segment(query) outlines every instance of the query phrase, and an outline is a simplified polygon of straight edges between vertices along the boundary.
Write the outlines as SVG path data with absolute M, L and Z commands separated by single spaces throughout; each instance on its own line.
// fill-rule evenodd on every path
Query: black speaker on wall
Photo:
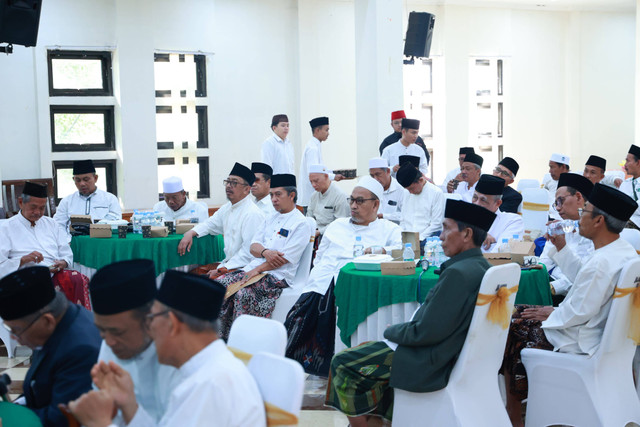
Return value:
M 404 56 L 421 57 L 429 57 L 430 50 L 435 21 L 435 16 L 432 14 L 424 12 L 410 12 L 407 31 L 405 40 L 404 51 Z
M 0 0 L 0 43 L 6 43 L 26 46 L 27 47 L 36 45 L 41 9 L 42 0 Z

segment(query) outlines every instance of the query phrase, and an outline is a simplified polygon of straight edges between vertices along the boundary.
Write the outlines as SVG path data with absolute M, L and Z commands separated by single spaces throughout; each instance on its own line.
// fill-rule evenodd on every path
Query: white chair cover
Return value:
M 274 354 L 280 356 L 284 356 L 287 342 L 287 333 L 282 323 L 271 319 L 247 315 L 240 315 L 233 323 L 231 327 L 227 344 L 230 347 L 252 355 L 262 351 Z
M 529 188 L 541 188 L 540 182 L 536 179 L 521 179 L 518 181 L 517 188 L 516 186 L 517 191 L 522 192 L 522 190 Z
M 640 230 L 625 228 L 620 234 L 621 237 L 633 246 L 636 251 L 640 253 Z
M 427 393 L 415 393 L 395 388 L 394 397 L 393 424 L 405 427 L 444 426 L 507 427 L 511 425 L 499 391 L 498 380 L 498 372 L 503 358 L 508 329 L 492 322 L 487 319 L 489 304 L 475 307 L 470 327 L 463 348 L 450 377 L 448 385 L 443 390 Z M 520 268 L 515 262 L 490 268 L 486 273 L 480 287 L 480 294 L 495 294 L 498 286 L 505 285 L 509 289 L 518 284 L 520 277 Z M 512 292 L 507 301 L 508 314 L 512 312 L 516 293 Z
M 18 343 L 15 339 L 13 339 L 7 329 L 3 326 L 3 322 L 0 318 L 0 339 L 4 344 L 7 350 L 8 357 L 11 358 L 15 357 L 16 348 Z
M 545 230 L 549 214 L 549 195 L 548 190 L 539 188 L 528 188 L 521 191 L 523 197 L 522 208 L 522 216 L 525 228 L 525 232 L 535 230 Z
M 636 347 L 632 340 L 627 337 L 629 329 L 632 294 L 619 298 L 613 298 L 609 314 L 600 345 L 592 357 L 534 349 L 525 349 L 520 353 L 527 372 L 529 387 L 526 420 L 527 427 L 535 427 L 556 424 L 564 424 L 578 426 L 624 426 L 631 422 L 640 423 L 640 402 L 633 383 L 631 367 Z M 640 259 L 629 262 L 623 269 L 618 282 L 618 288 L 628 288 L 637 286 L 636 278 L 640 276 Z

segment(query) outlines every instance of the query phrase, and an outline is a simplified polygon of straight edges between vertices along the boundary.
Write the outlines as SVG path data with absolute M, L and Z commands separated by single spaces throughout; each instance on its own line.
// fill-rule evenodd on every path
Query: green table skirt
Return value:
M 417 295 L 419 274 L 422 270 L 418 267 L 414 276 L 382 276 L 379 271 L 360 271 L 355 269 L 353 263 L 349 263 L 340 271 L 334 291 L 336 300 L 337 312 L 337 325 L 340 331 L 340 339 L 350 348 L 350 337 L 367 317 L 374 313 L 381 307 L 399 303 L 420 302 L 424 301 L 428 292 L 437 282 L 439 276 L 434 273 L 436 267 L 431 267 L 423 274 L 420 285 L 420 296 Z M 552 305 L 549 277 L 545 267 L 541 270 L 523 270 L 515 303 L 519 304 Z
M 128 233 L 126 239 L 120 239 L 116 233 L 110 238 L 91 238 L 87 236 L 73 236 L 71 246 L 74 256 L 74 262 L 92 268 L 98 269 L 117 261 L 133 259 L 151 259 L 155 262 L 156 276 L 172 268 L 194 264 L 205 264 L 218 262 L 224 259 L 224 244 L 223 235 L 213 236 L 208 235 L 200 238 L 194 238 L 191 250 L 181 257 L 177 251 L 178 245 L 183 235 L 172 235 L 162 238 L 143 238 L 141 234 Z

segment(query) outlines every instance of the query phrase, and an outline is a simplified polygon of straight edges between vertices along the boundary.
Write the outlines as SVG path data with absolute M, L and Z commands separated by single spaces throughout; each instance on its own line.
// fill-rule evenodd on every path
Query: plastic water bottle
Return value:
M 415 259 L 415 254 L 412 248 L 411 243 L 406 243 L 403 252 L 403 260 L 406 261 L 414 261 Z
M 196 214 L 195 210 L 191 210 L 190 223 L 198 223 L 199 221 L 199 219 Z
M 133 232 L 137 234 L 141 234 L 140 214 L 138 210 L 134 210 L 134 213 L 131 219 L 133 226 Z
M 498 252 L 501 253 L 506 253 L 510 252 L 509 242 L 508 239 L 504 238 L 498 248 Z
M 435 262 L 434 262 L 437 267 L 440 267 L 442 263 L 446 261 L 447 257 L 444 253 L 442 246 L 442 242 L 438 238 L 434 238 L 435 246 Z
M 361 236 L 357 235 L 359 236 L 356 236 L 355 242 L 353 246 L 353 254 L 354 258 L 361 256 L 364 254 L 364 245 L 363 247 Z

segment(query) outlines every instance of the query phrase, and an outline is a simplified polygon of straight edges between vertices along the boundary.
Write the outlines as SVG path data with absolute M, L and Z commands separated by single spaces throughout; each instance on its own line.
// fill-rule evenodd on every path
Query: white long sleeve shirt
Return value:
M 302 157 L 300 167 L 299 182 L 297 186 L 299 192 L 297 204 L 301 206 L 309 206 L 311 197 L 315 191 L 309 179 L 309 167 L 314 164 L 319 164 L 324 165 L 321 146 L 321 142 L 313 136 L 307 143 Z M 329 173 L 329 177 L 332 181 L 335 176 L 333 173 Z
M 294 167 L 294 150 L 293 145 L 287 137 L 284 141 L 274 133 L 262 143 L 261 152 L 261 156 L 262 162 L 271 166 L 273 170 L 273 174 L 295 174 Z
M 198 217 L 199 223 L 205 222 L 209 218 L 208 209 L 204 204 L 187 199 L 185 205 L 184 205 L 176 211 L 172 210 L 165 201 L 158 202 L 154 205 L 153 210 L 161 213 L 165 221 L 175 221 L 179 219 L 191 219 L 191 211 L 194 210 L 197 217 Z
M 404 197 L 400 226 L 403 231 L 419 232 L 420 240 L 423 240 L 437 232 L 442 231 L 445 200 L 442 190 L 429 182 L 426 182 L 420 194 L 412 194 L 407 191 Z
M 472 200 L 478 180 L 470 188 L 466 181 L 461 181 L 458 186 L 454 192 L 461 195 L 463 201 L 470 203 L 472 203 Z
M 264 214 L 253 202 L 252 197 L 248 196 L 233 205 L 229 201 L 204 222 L 196 225 L 193 229 L 199 237 L 207 235 L 217 235 L 222 234 L 224 238 L 224 246 L 225 258 L 220 264 L 219 268 L 225 267 L 229 270 L 244 267 L 254 258 L 250 253 L 251 240 L 264 220 Z
M 262 198 L 263 199 L 257 200 L 254 196 L 254 202 L 263 213 L 265 218 L 272 215 L 277 212 L 273 206 L 270 195 L 268 195 Z
M 631 197 L 636 201 L 640 201 L 640 177 L 638 178 L 629 178 L 623 181 L 618 189 Z M 630 219 L 636 226 L 640 227 L 640 207 L 634 213 Z
M 39 219 L 34 226 L 20 212 L 6 220 L 0 222 L 0 277 L 3 277 L 19 269 L 21 257 L 35 251 L 40 252 L 44 259 L 36 265 L 49 267 L 57 260 L 63 260 L 67 262 L 69 269 L 73 264 L 73 255 L 67 238 L 67 234 L 54 219 L 44 216 Z M 35 265 L 26 263 L 23 267 Z
M 180 384 L 182 379 L 177 369 L 171 366 L 160 364 L 157 357 L 155 344 L 153 343 L 139 355 L 127 360 L 118 358 L 107 344 L 103 341 L 101 345 L 98 361 L 108 362 L 113 361 L 130 374 L 134 385 L 134 391 L 137 402 L 154 422 L 159 422 L 168 406 L 171 393 Z M 126 426 L 119 413 L 113 423 L 119 426 Z
M 332 183 L 324 194 L 314 191 L 307 211 L 307 217 L 313 217 L 316 221 L 316 227 L 322 235 L 329 224 L 333 222 L 336 218 L 346 217 L 350 216 L 350 208 L 347 199 L 347 195 L 334 184 L 336 183 Z
M 383 214 L 383 218 L 399 224 L 402 218 L 403 201 L 405 196 L 410 193 L 399 184 L 395 178 L 391 177 L 391 181 L 388 189 L 384 190 L 382 199 L 378 210 L 378 214 Z
M 558 180 L 552 180 L 549 174 L 548 180 L 546 175 L 545 177 L 546 181 L 543 181 L 542 187 L 548 190 L 549 194 L 549 216 L 553 219 L 561 219 L 561 218 L 554 205 L 555 201 L 555 196 L 558 186 Z
M 423 149 L 414 143 L 413 143 L 408 146 L 403 145 L 401 140 L 390 145 L 383 150 L 381 157 L 386 159 L 391 169 L 391 174 L 394 178 L 397 174 L 393 170 L 394 166 L 399 165 L 399 157 L 402 155 L 410 155 L 420 157 L 419 168 L 420 172 L 424 174 L 428 174 L 428 163 Z
M 353 246 L 357 235 L 361 236 L 363 247 L 382 246 L 390 254 L 393 249 L 402 249 L 402 243 L 401 228 L 392 222 L 384 219 L 377 219 L 366 226 L 353 224 L 350 217 L 337 219 L 327 227 L 319 246 L 314 263 L 307 283 L 302 292 L 314 292 L 324 295 L 329 287 L 332 279 L 337 279 L 340 269 L 348 263 L 353 261 Z
M 289 262 L 275 269 L 266 272 L 278 280 L 285 280 L 290 287 L 294 285 L 293 281 L 303 252 L 310 240 L 311 236 L 315 234 L 315 230 L 311 230 L 305 217 L 298 209 L 294 208 L 291 212 L 284 214 L 278 212 L 264 220 L 253 238 L 252 243 L 260 243 L 264 248 L 274 250 L 284 253 L 284 258 Z M 252 257 L 251 262 L 243 268 L 244 271 L 249 271 L 265 262 L 265 258 L 258 258 Z
M 557 295 L 566 295 L 573 282 L 564 274 L 562 270 L 555 261 L 554 258 L 558 252 L 555 246 L 549 241 L 547 241 L 540 256 L 540 262 L 546 266 L 548 272 L 553 279 L 552 283 Z M 580 265 L 589 257 L 591 256 L 594 250 L 593 242 L 589 239 L 582 237 L 576 230 L 565 235 L 567 249 L 571 251 L 580 261 Z
M 524 224 L 521 215 L 511 213 L 503 212 L 498 209 L 496 212 L 496 217 L 491 227 L 487 233 L 496 239 L 496 243 L 492 244 L 488 250 L 485 250 L 484 246 L 481 247 L 483 253 L 488 252 L 497 252 L 500 245 L 504 239 L 510 240 L 514 235 L 518 235 L 521 239 L 524 235 Z
M 187 361 L 179 370 L 182 381 L 171 393 L 168 406 L 162 419 L 157 423 L 140 405 L 128 427 L 143 427 L 208 426 L 225 427 L 266 426 L 266 417 L 264 403 L 259 390 L 251 374 L 243 362 L 233 356 L 221 339 L 217 339 Z
M 457 168 L 452 169 L 446 176 L 442 185 L 441 186 L 442 191 L 446 193 L 447 191 L 447 186 L 448 182 L 455 178 L 461 172 L 460 167 L 455 167 Z
M 630 259 L 635 259 L 638 255 L 631 245 L 622 238 L 618 238 L 614 242 L 595 250 L 592 255 L 579 267 L 579 271 L 572 277 L 575 272 L 575 267 L 570 264 L 574 258 L 570 257 L 569 261 L 565 263 L 564 254 L 570 252 L 568 247 L 563 248 L 554 258 L 569 278 L 573 280 L 573 284 L 564 300 L 541 325 L 549 342 L 554 345 L 554 349 L 561 352 L 593 355 L 600 343 L 609 312 L 614 291 L 622 268 Z
M 100 189 L 96 189 L 91 195 L 87 196 L 82 195 L 77 191 L 63 198 L 60 202 L 53 217 L 59 225 L 69 233 L 69 224 L 71 215 L 90 215 L 93 220 L 99 220 L 104 219 L 115 220 L 122 219 L 122 211 L 117 198 L 112 194 L 104 191 Z

